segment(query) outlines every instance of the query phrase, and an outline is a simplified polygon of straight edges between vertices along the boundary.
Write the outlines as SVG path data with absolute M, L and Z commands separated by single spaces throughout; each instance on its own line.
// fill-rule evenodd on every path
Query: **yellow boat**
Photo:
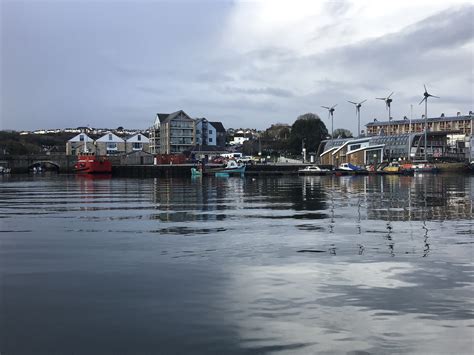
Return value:
M 389 173 L 399 173 L 401 170 L 400 164 L 397 162 L 391 162 L 387 167 L 383 168 L 383 171 Z

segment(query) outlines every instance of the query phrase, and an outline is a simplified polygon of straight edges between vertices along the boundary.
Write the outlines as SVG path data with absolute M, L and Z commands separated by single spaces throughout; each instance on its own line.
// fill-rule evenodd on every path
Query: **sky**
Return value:
M 361 126 L 376 119 L 385 120 L 389 117 L 383 101 L 374 99 L 394 92 L 391 113 L 394 120 L 406 117 L 420 118 L 425 108 L 419 104 L 426 84 L 430 93 L 441 98 L 429 100 L 428 116 L 465 114 L 473 109 L 474 64 L 474 5 L 471 1 L 421 0 L 402 1 L 370 0 L 259 0 L 250 1 L 210 0 L 126 1 L 104 0 L 0 0 L 0 129 L 28 130 L 85 126 L 104 128 L 119 127 L 145 129 L 152 125 L 157 113 L 169 113 L 182 109 L 192 117 L 205 117 L 212 121 L 221 121 L 225 127 L 266 129 L 273 123 L 292 124 L 299 115 L 309 112 L 317 113 L 330 129 L 327 109 L 320 107 L 337 105 L 334 115 L 334 127 L 358 131 L 355 107 L 346 100 L 358 102 L 367 99 L 361 110 Z

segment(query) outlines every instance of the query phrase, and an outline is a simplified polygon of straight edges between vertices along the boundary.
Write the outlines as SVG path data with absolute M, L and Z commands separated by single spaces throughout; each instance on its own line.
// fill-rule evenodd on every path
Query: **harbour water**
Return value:
M 472 354 L 474 345 L 473 209 L 474 176 L 440 174 L 411 176 L 347 176 L 150 179 L 107 178 L 65 175 L 0 177 L 0 353 L 5 354 L 63 354 L 280 353 L 303 354 L 324 353 L 377 354 L 383 353 Z

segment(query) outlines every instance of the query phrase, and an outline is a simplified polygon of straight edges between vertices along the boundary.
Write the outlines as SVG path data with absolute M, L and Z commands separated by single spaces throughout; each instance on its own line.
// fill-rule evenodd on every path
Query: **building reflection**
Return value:
M 376 219 L 392 221 L 415 221 L 461 219 L 471 219 L 473 206 L 472 199 L 472 189 L 465 184 L 470 184 L 470 180 L 463 176 L 457 176 L 425 174 L 426 175 L 404 176 L 368 176 L 368 193 L 373 197 L 367 200 L 367 219 Z
M 221 221 L 227 219 L 227 214 L 225 211 L 237 208 L 243 204 L 243 179 L 200 178 L 192 179 L 190 184 L 188 180 L 168 178 L 170 179 L 160 179 L 156 178 L 153 182 L 152 195 L 152 200 L 159 212 L 152 215 L 150 218 L 171 222 L 208 221 Z

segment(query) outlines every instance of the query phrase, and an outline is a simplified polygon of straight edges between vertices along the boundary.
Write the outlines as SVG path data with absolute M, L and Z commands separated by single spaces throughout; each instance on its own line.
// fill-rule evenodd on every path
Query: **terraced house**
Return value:
M 121 138 L 111 132 L 109 132 L 104 135 L 95 141 L 96 151 L 96 155 L 108 155 L 121 154 L 125 152 L 125 141 Z

